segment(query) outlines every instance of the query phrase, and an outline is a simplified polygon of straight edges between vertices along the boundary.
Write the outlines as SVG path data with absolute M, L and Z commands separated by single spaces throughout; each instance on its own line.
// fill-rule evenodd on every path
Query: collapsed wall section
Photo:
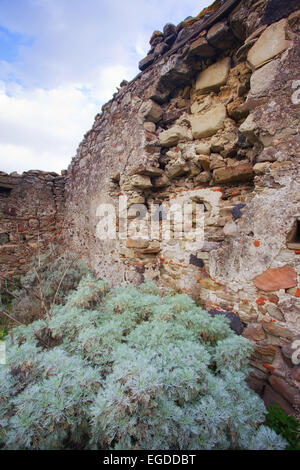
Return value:
M 177 26 L 166 25 L 163 32 L 155 32 L 150 40 L 151 48 L 148 55 L 140 64 L 142 72 L 130 83 L 122 82 L 120 89 L 96 117 L 93 128 L 86 134 L 68 170 L 66 184 L 66 243 L 85 258 L 99 276 L 108 278 L 112 284 L 128 281 L 138 283 L 146 279 L 153 279 L 161 285 L 190 294 L 213 314 L 225 312 L 239 320 L 238 330 L 255 343 L 250 384 L 268 403 L 279 402 L 288 413 L 298 414 L 300 406 L 300 369 L 295 356 L 295 345 L 300 336 L 300 260 L 299 97 L 300 83 L 299 79 L 300 23 L 297 2 L 260 1 L 215 2 L 211 8 Z M 171 239 L 132 237 L 103 240 L 98 235 L 102 224 L 99 207 L 110 203 L 117 208 L 116 224 L 120 234 L 124 225 L 124 212 L 118 211 L 120 196 L 127 196 L 129 220 L 141 219 L 141 213 L 129 209 L 138 203 L 149 209 L 154 204 L 189 201 L 204 206 L 204 244 L 198 245 L 185 237 L 178 239 L 176 221 L 171 227 Z M 160 214 L 159 222 L 163 228 L 164 218 Z

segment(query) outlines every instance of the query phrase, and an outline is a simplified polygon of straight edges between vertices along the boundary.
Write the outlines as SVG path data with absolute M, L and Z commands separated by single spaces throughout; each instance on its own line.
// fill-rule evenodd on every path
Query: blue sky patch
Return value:
M 0 25 L 0 60 L 3 60 L 7 62 L 13 62 L 17 58 L 20 46 L 29 46 L 33 44 L 33 39 L 29 37 L 22 35 L 18 33 L 14 33 L 5 28 Z

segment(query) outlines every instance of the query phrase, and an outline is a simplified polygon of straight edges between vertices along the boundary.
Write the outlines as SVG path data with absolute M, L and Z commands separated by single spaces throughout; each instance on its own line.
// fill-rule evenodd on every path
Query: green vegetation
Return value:
M 268 407 L 268 412 L 266 417 L 266 421 L 269 427 L 271 428 L 284 438 L 288 443 L 286 450 L 300 450 L 300 422 L 295 418 L 286 414 L 279 404 L 275 403 L 272 407 Z
M 188 296 L 171 293 L 161 295 L 154 283 L 143 284 L 138 288 L 129 285 L 110 289 L 106 281 L 98 280 L 75 260 L 70 267 L 74 272 L 69 276 L 68 263 L 55 261 L 54 266 L 46 259 L 21 281 L 22 298 L 14 299 L 18 319 L 26 317 L 26 311 L 36 320 L 28 325 L 20 325 L 10 330 L 6 342 L 8 365 L 0 367 L 0 447 L 7 449 L 211 449 L 285 449 L 286 441 L 273 430 L 260 424 L 265 421 L 266 410 L 261 398 L 248 388 L 245 379 L 248 373 L 248 359 L 252 350 L 252 343 L 232 332 L 227 319 L 219 316 L 213 318 L 199 307 Z

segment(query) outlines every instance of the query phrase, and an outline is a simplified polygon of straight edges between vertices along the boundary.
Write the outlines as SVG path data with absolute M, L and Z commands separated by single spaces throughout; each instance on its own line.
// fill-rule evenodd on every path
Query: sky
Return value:
M 0 171 L 21 172 L 36 169 L 59 172 L 68 167 L 85 132 L 91 128 L 96 114 L 101 111 L 101 106 L 109 100 L 123 79 L 130 80 L 139 72 L 138 63 L 150 50 L 149 41 L 153 30 L 161 30 L 167 22 L 177 24 L 188 16 L 195 16 L 204 8 L 211 4 L 211 0 L 0 0 Z

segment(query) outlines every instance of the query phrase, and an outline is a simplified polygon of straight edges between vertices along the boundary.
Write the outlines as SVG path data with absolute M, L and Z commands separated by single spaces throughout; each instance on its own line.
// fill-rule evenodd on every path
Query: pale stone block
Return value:
M 230 57 L 227 57 L 210 66 L 198 75 L 196 83 L 196 90 L 197 94 L 204 94 L 209 92 L 218 90 L 220 87 L 226 83 L 231 65 L 231 61 Z
M 196 145 L 195 146 L 195 150 L 198 155 L 209 155 L 211 151 L 211 147 L 209 143 L 200 143 Z
M 253 175 L 253 166 L 249 163 L 239 165 L 215 169 L 213 175 L 216 183 L 229 183 L 233 182 L 249 180 Z
M 258 163 L 254 165 L 253 169 L 255 174 L 257 175 L 261 175 L 264 174 L 265 170 L 270 164 L 267 162 L 261 162 L 263 163 Z
M 270 89 L 276 77 L 279 68 L 280 62 L 279 60 L 275 60 L 266 64 L 261 68 L 255 71 L 251 77 L 250 83 L 251 87 L 251 95 L 261 96 Z
M 239 128 L 239 130 L 251 143 L 255 143 L 257 140 L 255 133 L 257 129 L 257 123 L 255 122 L 253 114 L 250 114 L 242 124 Z
M 253 67 L 257 68 L 270 60 L 274 57 L 282 52 L 288 48 L 290 44 L 290 41 L 286 40 L 286 35 L 287 19 L 283 19 L 278 22 L 272 24 L 264 31 L 248 53 L 247 59 Z
M 192 129 L 193 138 L 198 139 L 212 136 L 220 129 L 223 127 L 226 116 L 226 107 L 222 104 L 218 104 L 213 108 L 209 111 L 204 114 L 191 116 L 190 121 Z
M 191 132 L 186 128 L 181 126 L 175 125 L 169 129 L 160 133 L 159 138 L 161 146 L 167 147 L 171 147 L 175 145 L 181 140 L 192 140 Z

